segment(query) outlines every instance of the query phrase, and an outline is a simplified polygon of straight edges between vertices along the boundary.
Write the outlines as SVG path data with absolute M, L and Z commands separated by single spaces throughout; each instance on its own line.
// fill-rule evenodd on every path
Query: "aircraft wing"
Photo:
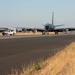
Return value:
M 66 28 L 70 31 L 75 31 L 75 28 Z
M 55 28 L 55 30 L 53 31 L 62 32 L 67 30 L 70 31 L 75 31 L 75 27 L 73 28 L 74 27 L 69 28 L 71 27 L 67 28 Z
M 37 30 L 39 32 L 44 32 L 46 30 L 42 28 L 35 28 L 35 30 Z
M 5 27 L 1 28 L 0 27 L 0 32 L 2 32 L 9 29 L 7 28 L 3 28 Z
M 62 25 L 54 25 L 55 27 L 64 26 L 64 24 L 60 24 Z
M 33 28 L 21 27 L 15 27 L 17 31 L 26 31 L 24 32 L 28 31 L 32 31 Z
M 68 31 L 66 30 L 71 31 L 75 31 L 75 28 L 71 27 L 72 28 L 56 28 L 53 30 L 49 32 L 55 32 L 55 31 L 59 32 Z M 42 32 L 47 31 L 43 28 L 34 28 L 33 30 L 36 30 L 38 32 Z M 32 29 L 27 29 L 31 31 L 32 31 Z

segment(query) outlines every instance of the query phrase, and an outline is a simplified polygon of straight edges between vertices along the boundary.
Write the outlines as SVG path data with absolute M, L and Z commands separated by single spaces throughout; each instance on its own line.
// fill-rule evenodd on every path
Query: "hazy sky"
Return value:
M 0 0 L 0 27 L 19 27 L 17 26 L 22 27 L 38 27 L 38 28 L 47 23 L 51 23 L 52 13 L 53 11 L 55 15 L 54 18 L 55 16 L 54 23 L 55 24 L 65 24 L 65 26 L 71 26 L 69 27 L 73 26 L 72 27 L 74 26 L 75 28 L 75 0 Z

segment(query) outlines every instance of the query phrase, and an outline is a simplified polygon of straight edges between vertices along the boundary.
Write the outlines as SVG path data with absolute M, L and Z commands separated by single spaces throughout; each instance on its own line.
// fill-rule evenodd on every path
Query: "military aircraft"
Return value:
M 32 27 L 29 28 L 25 27 L 15 27 L 17 32 L 30 32 L 30 31 L 34 32 L 35 29 Z
M 2 27 L 0 27 L 0 32 L 2 32 L 6 30 L 8 30 L 8 28 Z
M 64 24 L 58 25 L 54 25 L 54 12 L 52 12 L 52 24 L 48 23 L 44 25 L 44 29 L 37 28 L 33 28 L 37 31 L 42 32 L 42 34 L 50 34 L 47 32 L 55 32 L 53 33 L 58 34 L 58 32 L 61 32 L 66 31 L 64 32 L 75 30 L 75 28 L 58 28 L 56 27 L 63 26 L 64 26 Z

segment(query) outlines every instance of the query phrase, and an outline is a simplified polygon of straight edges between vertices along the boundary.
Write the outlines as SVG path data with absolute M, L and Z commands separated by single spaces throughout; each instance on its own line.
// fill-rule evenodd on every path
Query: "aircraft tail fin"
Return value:
M 54 25 L 54 12 L 52 12 L 52 25 Z

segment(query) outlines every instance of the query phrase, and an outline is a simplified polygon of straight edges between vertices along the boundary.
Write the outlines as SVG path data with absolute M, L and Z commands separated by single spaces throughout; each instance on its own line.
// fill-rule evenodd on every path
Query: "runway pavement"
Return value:
M 26 65 L 33 61 L 35 61 L 41 58 L 45 58 L 52 55 L 56 50 L 57 52 L 59 48 L 60 49 L 64 47 L 70 43 L 74 41 L 75 41 L 75 36 L 74 34 L 70 35 L 72 34 L 68 35 L 64 35 L 48 36 L 40 36 L 36 37 L 38 36 L 33 37 L 29 36 L 30 37 L 25 37 L 25 36 L 17 38 L 6 39 L 4 38 L 5 39 L 0 39 L 0 75 L 4 75 L 6 73 L 10 72 L 12 68 L 14 69 L 18 69 L 20 70 L 22 66 L 23 65 L 25 64 Z

